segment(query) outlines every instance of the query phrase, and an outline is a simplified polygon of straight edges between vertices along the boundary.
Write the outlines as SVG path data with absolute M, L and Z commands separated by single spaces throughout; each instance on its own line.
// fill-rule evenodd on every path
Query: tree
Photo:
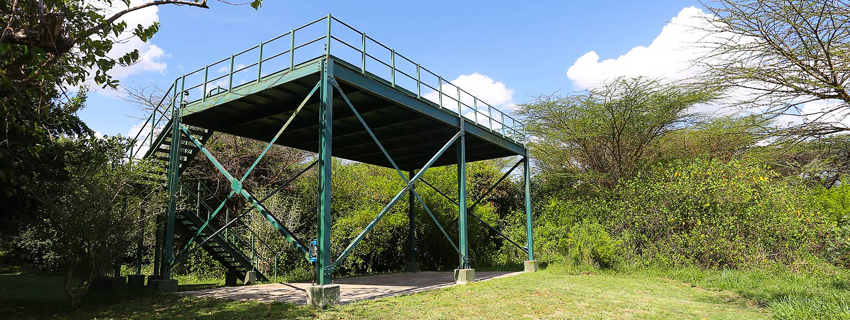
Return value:
M 712 50 L 706 57 L 701 57 L 699 61 L 709 72 L 710 77 L 719 84 L 745 92 L 742 104 L 765 112 L 776 117 L 782 115 L 800 117 L 803 124 L 792 127 L 791 134 L 808 136 L 850 131 L 850 127 L 841 123 L 850 112 L 850 94 L 847 89 L 850 84 L 850 0 L 718 0 L 704 6 L 715 16 L 706 18 L 708 32 L 713 36 L 705 38 Z M 824 107 L 804 108 L 803 104 L 815 101 L 824 101 Z
M 90 138 L 68 139 L 62 138 L 56 144 L 65 151 L 58 154 L 58 161 L 63 164 L 64 181 L 54 181 L 35 196 L 40 201 L 35 212 L 38 219 L 29 224 L 18 240 L 20 246 L 26 248 L 43 267 L 52 266 L 65 274 L 65 289 L 72 307 L 77 307 L 87 293 L 94 277 L 113 267 L 139 235 L 139 226 L 145 224 L 154 214 L 158 199 L 164 198 L 157 183 L 145 180 L 146 165 L 142 162 L 124 163 L 124 152 L 129 141 L 118 138 Z
M 52 175 L 64 165 L 55 161 L 57 153 L 63 152 L 63 147 L 57 146 L 55 141 L 60 137 L 90 137 L 93 133 L 76 114 L 85 105 L 87 84 L 117 87 L 117 81 L 108 75 L 115 64 L 128 65 L 138 61 L 139 53 L 134 51 L 116 59 L 108 55 L 113 45 L 126 30 L 145 42 L 159 30 L 159 25 L 143 26 L 129 26 L 121 20 L 124 15 L 150 6 L 169 5 L 183 5 L 206 7 L 206 0 L 190 0 L 184 1 L 162 0 L 133 4 L 128 0 L 120 2 L 109 0 L 54 0 L 26 1 L 12 0 L 0 2 L 0 94 L 0 113 L 5 121 L 0 122 L 0 204 L 4 209 L 0 217 L 0 229 L 13 231 L 18 229 L 18 222 L 25 225 L 20 219 L 32 219 L 30 213 L 38 203 L 33 197 L 44 186 L 49 186 L 49 177 L 56 177 L 59 182 L 63 177 Z M 109 7 L 122 2 L 127 8 L 109 15 L 102 7 Z M 15 232 L 0 232 L 3 243 L 7 243 L 5 237 Z M 250 4 L 257 9 L 261 0 L 254 0 Z
M 689 110 L 693 106 L 710 101 L 715 97 L 713 93 L 688 84 L 667 84 L 644 78 L 619 78 L 585 94 L 566 96 L 540 96 L 536 102 L 521 105 L 519 113 L 526 119 L 527 131 L 532 137 L 532 151 L 540 166 L 547 174 L 575 174 L 580 180 L 610 187 L 614 186 L 623 178 L 633 175 L 646 159 L 646 152 L 650 145 L 663 135 L 695 118 Z

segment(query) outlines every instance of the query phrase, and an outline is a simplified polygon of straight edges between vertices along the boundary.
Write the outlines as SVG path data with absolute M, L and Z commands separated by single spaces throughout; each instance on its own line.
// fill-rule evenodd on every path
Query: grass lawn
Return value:
M 6 318 L 39 319 L 169 319 L 173 318 L 228 319 L 284 318 L 335 319 L 436 319 L 455 318 L 478 319 L 554 318 L 595 319 L 756 319 L 770 317 L 769 310 L 759 307 L 755 302 L 728 291 L 708 290 L 676 280 L 645 275 L 595 274 L 575 274 L 550 268 L 539 272 L 405 296 L 363 302 L 322 310 L 282 303 L 269 304 L 211 299 L 201 299 L 143 293 L 138 296 L 110 297 L 95 296 L 77 311 L 65 311 L 60 278 L 40 275 L 14 274 L 0 274 L 0 313 Z

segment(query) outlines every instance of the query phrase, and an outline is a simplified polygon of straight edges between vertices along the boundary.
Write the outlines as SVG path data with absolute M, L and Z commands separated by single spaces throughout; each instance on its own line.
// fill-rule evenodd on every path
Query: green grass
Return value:
M 679 319 L 683 318 L 706 319 L 751 319 L 768 318 L 768 310 L 759 307 L 752 301 L 727 291 L 707 290 L 679 281 L 647 275 L 597 274 L 587 275 L 551 268 L 532 274 L 527 274 L 411 295 L 363 302 L 321 310 L 281 303 L 270 304 L 212 299 L 201 299 L 137 292 L 135 297 L 125 296 L 103 299 L 95 296 L 76 311 L 65 310 L 60 278 L 40 275 L 14 274 L 0 274 L 0 286 L 3 296 L 0 312 L 4 317 L 28 319 L 48 318 L 53 319 L 254 319 L 258 318 L 381 319 L 395 318 L 408 319 L 438 319 L 451 318 L 486 319 L 549 318 L 588 319 Z M 59 292 L 50 296 L 37 293 L 49 291 Z
M 850 272 L 826 265 L 800 266 L 768 266 L 753 270 L 731 270 L 717 271 L 692 268 L 660 268 L 633 266 L 601 271 L 582 267 L 555 265 L 536 273 L 521 275 L 405 296 L 363 302 L 321 310 L 284 303 L 264 303 L 179 297 L 172 295 L 160 295 L 144 290 L 115 295 L 93 294 L 79 310 L 67 310 L 61 277 L 27 273 L 16 270 L 0 270 L 0 317 L 14 319 L 250 319 L 262 318 L 283 319 L 442 319 L 446 318 L 489 319 L 545 318 L 574 319 L 850 319 Z M 221 280 L 181 277 L 180 290 L 196 289 L 222 286 Z

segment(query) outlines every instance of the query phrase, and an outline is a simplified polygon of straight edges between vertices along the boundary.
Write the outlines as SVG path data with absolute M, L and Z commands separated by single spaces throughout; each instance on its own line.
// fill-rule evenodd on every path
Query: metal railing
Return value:
M 300 65 L 325 56 L 331 56 L 372 77 L 380 79 L 389 85 L 419 99 L 429 102 L 432 106 L 449 111 L 501 136 L 517 142 L 524 132 L 524 125 L 513 117 L 487 103 L 433 72 L 360 31 L 332 16 L 328 15 L 247 49 L 188 73 L 179 77 L 175 84 L 180 84 L 180 92 L 186 92 L 189 96 L 184 98 L 189 105 L 222 94 L 228 93 L 241 86 L 259 82 L 269 76 L 292 71 Z M 360 42 L 356 45 L 349 42 Z

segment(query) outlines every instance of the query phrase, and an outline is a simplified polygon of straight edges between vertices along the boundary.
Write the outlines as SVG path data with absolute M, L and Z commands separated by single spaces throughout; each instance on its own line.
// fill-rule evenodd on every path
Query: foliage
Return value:
M 574 225 L 570 230 L 569 235 L 566 240 L 567 244 L 566 255 L 573 263 L 590 265 L 603 268 L 607 268 L 613 266 L 620 257 L 619 253 L 620 241 L 611 238 L 611 237 L 600 223 L 584 223 Z
M 705 30 L 715 35 L 702 40 L 705 45 L 715 49 L 695 62 L 707 68 L 709 77 L 721 85 L 743 90 L 738 91 L 747 94 L 742 105 L 776 116 L 785 115 L 799 118 L 803 123 L 787 132 L 793 135 L 821 135 L 849 130 L 842 122 L 850 105 L 850 94 L 847 90 L 850 79 L 850 30 L 847 26 L 850 21 L 850 2 L 843 0 L 716 0 L 707 4 L 706 8 L 712 15 L 705 18 L 708 26 Z M 802 104 L 819 100 L 835 103 L 824 108 L 801 108 Z
M 688 111 L 692 106 L 710 101 L 714 98 L 713 93 L 688 84 L 670 84 L 644 78 L 619 78 L 598 88 L 589 89 L 589 94 L 562 97 L 554 96 L 542 96 L 532 103 L 521 105 L 520 114 L 525 117 L 529 134 L 537 138 L 532 141 L 531 146 L 538 163 L 545 172 L 558 173 L 571 173 L 579 176 L 581 180 L 610 187 L 616 186 L 620 180 L 632 177 L 647 160 L 647 150 L 651 144 L 664 134 L 688 122 L 694 116 Z
M 65 164 L 64 181 L 52 181 L 37 198 L 42 202 L 35 212 L 37 218 L 18 239 L 19 245 L 29 250 L 43 267 L 55 266 L 63 272 L 66 280 L 65 289 L 73 307 L 78 306 L 82 298 L 87 292 L 93 278 L 102 274 L 122 256 L 131 242 L 137 239 L 140 225 L 144 225 L 152 215 L 146 212 L 147 206 L 156 206 L 158 201 L 149 201 L 148 197 L 156 194 L 151 185 L 146 185 L 142 177 L 145 163 L 121 164 L 127 142 L 118 138 L 92 139 L 61 139 L 58 143 L 66 151 L 60 155 L 59 163 Z M 75 287 L 71 284 L 75 277 L 82 279 Z

